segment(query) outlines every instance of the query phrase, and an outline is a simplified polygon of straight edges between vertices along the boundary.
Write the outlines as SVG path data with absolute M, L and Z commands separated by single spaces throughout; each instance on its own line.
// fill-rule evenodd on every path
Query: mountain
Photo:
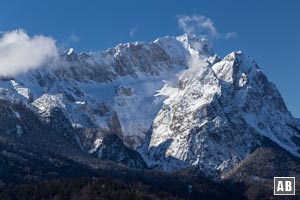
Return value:
M 33 148 L 35 153 L 39 155 L 47 154 L 46 160 L 56 157 L 62 158 L 94 168 L 104 165 L 101 161 L 113 161 L 134 168 L 145 168 L 156 169 L 170 172 L 182 170 L 187 168 L 195 170 L 215 179 L 219 179 L 240 165 L 257 149 L 265 146 L 264 140 L 268 140 L 282 150 L 299 160 L 300 152 L 300 121 L 291 115 L 275 85 L 267 79 L 253 59 L 239 51 L 230 53 L 222 59 L 215 54 L 208 40 L 196 36 L 184 35 L 177 37 L 164 37 L 148 43 L 132 43 L 120 44 L 103 52 L 77 53 L 72 48 L 62 53 L 58 61 L 13 77 L 1 77 L 0 86 L 1 111 L 0 116 L 0 129 L 1 143 L 5 144 L 10 143 L 21 146 L 25 153 Z
M 198 168 L 202 171 L 211 172 L 213 176 L 231 169 L 243 160 L 256 148 L 261 145 L 264 138 L 268 138 L 295 156 L 299 157 L 299 120 L 292 117 L 274 84 L 270 83 L 253 60 L 240 52 L 233 52 L 220 61 L 213 63 L 208 63 L 200 69 L 193 70 L 192 74 L 188 71 L 180 77 L 178 86 L 165 102 L 152 124 L 151 135 L 144 151 L 150 166 L 155 166 L 167 170 L 176 170 L 191 166 Z

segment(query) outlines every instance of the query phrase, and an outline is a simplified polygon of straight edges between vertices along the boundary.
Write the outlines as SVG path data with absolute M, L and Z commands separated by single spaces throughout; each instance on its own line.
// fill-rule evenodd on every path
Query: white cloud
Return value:
M 58 43 L 58 46 L 61 51 L 63 51 L 70 48 L 71 47 L 76 43 L 80 42 L 80 37 L 73 32 L 69 35 L 68 35 L 66 39 Z
M 205 37 L 219 37 L 219 34 L 212 20 L 211 19 L 204 16 L 198 15 L 193 15 L 191 16 L 178 16 L 178 22 L 179 28 L 183 30 L 184 32 L 188 34 L 199 35 Z
M 15 30 L 17 31 L 5 32 L 0 35 L 0 76 L 12 76 L 26 71 L 32 69 L 36 68 L 46 63 L 58 59 L 58 50 L 55 43 L 55 40 L 49 37 L 39 35 L 31 37 L 26 34 L 24 30 Z
M 73 42 L 76 43 L 80 41 L 80 37 L 77 35 L 73 33 L 69 35 L 68 40 L 69 42 Z
M 236 39 L 238 36 L 239 35 L 235 32 L 229 32 L 225 34 L 224 38 L 227 39 Z
M 225 34 L 223 34 L 219 33 L 213 22 L 210 18 L 200 15 L 194 15 L 190 16 L 182 15 L 177 17 L 178 21 L 178 25 L 181 30 L 190 35 L 196 35 L 210 39 L 236 39 L 239 35 L 235 32 L 229 32 Z
M 129 33 L 131 38 L 134 38 L 135 35 L 137 30 L 139 29 L 136 27 L 135 27 L 131 29 Z

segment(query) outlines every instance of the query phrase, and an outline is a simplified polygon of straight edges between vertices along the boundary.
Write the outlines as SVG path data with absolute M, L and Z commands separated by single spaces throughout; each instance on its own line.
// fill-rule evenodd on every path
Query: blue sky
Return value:
M 42 0 L 2 0 L 0 10 L 0 30 L 4 31 L 23 28 L 31 35 L 42 34 L 55 38 L 59 47 L 63 49 L 73 47 L 78 51 L 90 51 L 103 50 L 122 42 L 139 41 L 150 41 L 166 35 L 180 35 L 184 32 L 178 28 L 177 16 L 182 15 L 202 15 L 210 18 L 221 35 L 230 32 L 236 32 L 238 36 L 234 39 L 213 39 L 214 50 L 221 56 L 236 50 L 241 50 L 256 60 L 269 79 L 275 83 L 283 96 L 288 107 L 296 117 L 300 117 L 300 93 L 298 87 L 300 83 L 299 73 L 300 69 L 299 55 L 300 51 L 300 1 L 294 0 L 250 0 L 246 1 L 232 0 L 153 0 L 146 1 L 138 0 L 101 1 L 91 0 Z

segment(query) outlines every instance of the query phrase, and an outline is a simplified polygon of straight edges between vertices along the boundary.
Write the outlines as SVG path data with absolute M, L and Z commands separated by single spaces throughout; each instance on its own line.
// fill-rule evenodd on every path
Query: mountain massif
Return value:
M 222 58 L 215 54 L 208 40 L 187 34 L 176 37 L 167 36 L 148 43 L 132 43 L 120 44 L 105 51 L 77 54 L 73 48 L 61 53 L 59 61 L 12 77 L 1 77 L 0 84 L 0 188 L 12 182 L 22 183 L 39 181 L 45 178 L 84 176 L 97 176 L 96 171 L 100 169 L 113 174 L 123 170 L 147 170 L 151 173 L 175 173 L 188 170 L 218 182 L 228 180 L 248 185 L 261 178 L 270 179 L 277 175 L 285 173 L 299 175 L 300 137 L 300 120 L 291 115 L 275 85 L 268 80 L 255 61 L 240 51 L 233 52 Z M 261 162 L 273 172 L 266 178 L 261 173 Z M 255 199 L 252 193 L 248 191 L 248 197 Z M 283 164 L 288 161 L 289 169 Z

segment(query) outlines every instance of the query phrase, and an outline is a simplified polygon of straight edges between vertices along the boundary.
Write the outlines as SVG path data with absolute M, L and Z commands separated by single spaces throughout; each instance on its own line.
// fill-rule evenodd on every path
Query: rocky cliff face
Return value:
M 291 116 L 274 84 L 270 83 L 253 60 L 241 52 L 234 52 L 221 59 L 214 53 L 208 41 L 194 36 L 183 35 L 178 37 L 169 37 L 161 38 L 149 43 L 134 43 L 122 44 L 102 52 L 83 53 L 77 54 L 72 48 L 63 53 L 60 60 L 54 67 L 44 66 L 17 76 L 2 78 L 0 82 L 0 97 L 5 103 L 5 110 L 0 116 L 7 121 L 7 129 L 0 128 L 2 134 L 14 134 L 26 138 L 26 129 L 34 124 L 23 124 L 22 119 L 26 116 L 9 108 L 9 103 L 18 102 L 35 115 L 37 120 L 53 131 L 61 134 L 85 153 L 95 155 L 104 160 L 111 160 L 125 164 L 131 167 L 144 167 L 157 168 L 169 171 L 173 171 L 191 167 L 203 171 L 208 175 L 215 177 L 233 168 L 246 158 L 254 149 L 262 145 L 263 138 L 268 138 L 295 156 L 299 158 L 300 132 L 300 122 Z
M 231 169 L 243 160 L 256 148 L 261 145 L 263 138 L 267 137 L 294 155 L 299 157 L 299 121 L 293 118 L 287 109 L 282 98 L 274 85 L 270 83 L 254 61 L 240 52 L 235 52 L 228 55 L 224 59 L 213 64 L 208 63 L 192 73 L 188 71 L 181 76 L 179 86 L 165 102 L 160 111 L 154 120 L 147 145 L 143 149 L 150 166 L 157 167 L 167 170 L 176 170 L 191 166 L 206 172 L 211 172 L 213 176 Z

